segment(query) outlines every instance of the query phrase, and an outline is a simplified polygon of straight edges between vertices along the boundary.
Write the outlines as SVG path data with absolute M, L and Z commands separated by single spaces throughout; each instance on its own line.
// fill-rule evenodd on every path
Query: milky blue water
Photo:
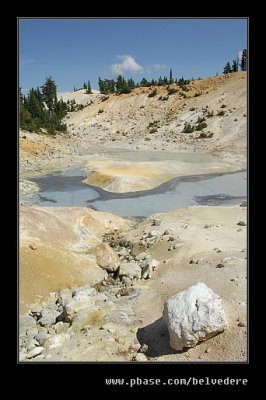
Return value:
M 40 190 L 35 203 L 40 206 L 73 206 L 90 207 L 96 210 L 103 211 L 108 211 L 120 216 L 128 216 L 137 217 L 148 216 L 155 213 L 168 211 L 173 209 L 196 205 L 208 205 L 215 206 L 220 205 L 227 206 L 241 203 L 247 197 L 247 175 L 246 171 L 222 174 L 209 174 L 188 176 L 175 178 L 170 181 L 165 183 L 154 189 L 139 192 L 123 193 L 109 193 L 99 188 L 93 187 L 82 182 L 86 175 L 82 170 L 75 168 L 65 172 L 60 172 L 30 179 L 39 185 Z

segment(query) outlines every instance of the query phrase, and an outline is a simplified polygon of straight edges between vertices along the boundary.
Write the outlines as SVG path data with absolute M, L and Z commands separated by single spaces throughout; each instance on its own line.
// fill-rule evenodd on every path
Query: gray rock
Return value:
M 32 316 L 26 315 L 20 315 L 19 318 L 19 335 L 21 336 L 25 336 L 27 331 L 28 330 L 36 327 L 36 321 Z
M 54 335 L 47 339 L 47 340 L 49 342 L 44 344 L 51 349 L 53 348 L 60 347 L 66 340 L 70 340 L 70 334 L 68 333 L 59 333 L 61 334 Z M 47 345 L 48 343 L 48 346 Z
M 139 350 L 140 353 L 146 353 L 148 350 L 148 345 L 147 344 L 143 344 L 143 346 L 142 344 Z
M 65 321 L 68 322 L 72 322 L 74 318 L 76 318 L 78 313 L 80 313 L 84 309 L 86 313 L 90 312 L 93 307 L 95 303 L 94 297 L 96 292 L 95 288 L 85 287 L 87 286 L 79 288 L 75 292 L 75 294 L 71 301 L 66 305 L 64 311 L 65 317 Z
M 163 234 L 164 235 L 173 235 L 174 234 L 174 230 L 171 228 L 167 229 L 166 229 Z
M 130 285 L 132 282 L 132 281 L 129 277 L 125 276 L 122 277 L 122 282 L 126 284 L 126 285 Z
M 139 253 L 139 254 L 135 256 L 135 259 L 139 261 L 142 260 L 146 259 L 147 257 L 147 253 L 146 252 L 143 252 Z
M 119 272 L 118 272 L 120 277 L 126 276 L 132 278 L 141 278 L 141 273 L 142 273 L 141 269 L 137 263 L 131 262 L 128 263 L 123 261 L 120 266 L 119 268 Z
M 59 311 L 48 308 L 44 308 L 41 313 L 41 317 L 38 322 L 41 325 L 45 327 L 49 327 L 54 324 L 55 324 L 56 320 L 56 319 L 60 314 L 60 312 Z
M 240 205 L 242 207 L 247 207 L 247 201 L 243 201 Z
M 147 266 L 153 271 L 158 268 L 158 267 L 160 263 L 159 261 L 151 257 L 150 256 L 147 260 Z
M 146 267 L 142 269 L 142 278 L 145 279 L 151 279 L 152 275 L 152 268 L 148 265 L 146 265 Z
M 31 328 L 27 330 L 26 335 L 29 337 L 33 337 L 38 333 L 38 329 L 36 325 L 34 328 Z
M 143 362 L 147 361 L 147 356 L 146 358 L 145 354 L 141 353 L 137 353 L 134 357 L 134 361 L 139 362 Z
M 41 313 L 41 312 L 43 308 L 41 304 L 34 304 L 31 308 L 31 312 L 34 314 Z
M 37 346 L 39 346 L 39 342 L 36 340 L 32 338 L 32 339 L 29 340 L 26 347 L 27 351 L 31 351 L 32 350 Z
M 62 333 L 67 331 L 70 326 L 70 324 L 69 323 L 65 323 L 61 321 L 59 322 L 54 325 L 54 329 L 56 333 L 57 334 Z
M 36 336 L 35 334 L 35 339 L 39 342 L 40 346 L 43 346 L 47 338 L 48 339 L 51 335 L 46 332 L 42 331 L 44 332 L 39 332 Z
M 237 224 L 237 225 L 242 226 L 246 226 L 246 223 L 243 221 L 239 221 Z
M 59 295 L 60 295 L 59 299 L 60 303 L 64 306 L 72 300 L 72 290 L 68 288 L 63 288 L 65 289 L 60 290 Z
M 161 235 L 160 231 L 153 230 L 149 232 L 147 237 L 150 238 L 157 237 Z
M 38 346 L 40 347 L 36 347 L 32 350 L 26 355 L 26 358 L 29 359 L 33 358 L 42 353 L 44 349 L 42 346 Z
M 82 286 L 74 290 L 74 294 L 73 299 L 75 299 L 75 301 L 78 301 L 83 299 L 87 297 L 96 296 L 97 294 L 97 293 L 96 289 L 86 285 L 84 286 Z
M 226 328 L 227 324 L 225 315 L 221 305 L 221 298 L 203 283 L 199 282 L 186 290 L 179 293 L 170 298 L 164 305 L 163 317 L 168 329 L 170 337 L 170 346 L 174 349 L 179 351 L 187 347 L 194 347 L 200 341 L 204 341 L 222 331 Z

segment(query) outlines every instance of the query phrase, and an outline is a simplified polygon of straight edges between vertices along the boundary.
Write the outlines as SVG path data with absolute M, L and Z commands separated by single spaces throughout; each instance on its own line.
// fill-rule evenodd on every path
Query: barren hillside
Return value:
M 69 113 L 65 121 L 68 127 L 67 134 L 63 134 L 52 137 L 21 132 L 20 137 L 20 148 L 21 172 L 32 171 L 36 170 L 36 159 L 43 168 L 49 169 L 63 161 L 72 162 L 78 156 L 88 154 L 93 148 L 98 148 L 138 150 L 207 153 L 217 155 L 234 164 L 237 170 L 246 163 L 246 133 L 247 129 L 246 90 L 246 71 L 193 81 L 188 86 L 188 91 L 184 91 L 176 85 L 171 86 L 178 91 L 168 96 L 167 87 L 158 87 L 156 96 L 148 97 L 154 88 L 138 88 L 129 94 L 104 96 L 98 93 L 87 95 L 82 91 L 60 94 L 64 100 L 75 99 L 77 103 L 84 103 L 86 98 L 89 104 L 81 111 Z M 197 129 L 201 118 L 205 118 L 206 128 L 188 133 L 183 132 L 186 122 Z

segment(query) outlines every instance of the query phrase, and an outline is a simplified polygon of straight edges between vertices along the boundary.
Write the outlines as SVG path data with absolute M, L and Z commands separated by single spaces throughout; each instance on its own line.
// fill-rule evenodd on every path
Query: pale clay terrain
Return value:
M 21 351 L 20 361 L 139 361 L 174 362 L 205 361 L 247 361 L 247 247 L 246 207 L 237 206 L 223 207 L 195 206 L 154 215 L 140 222 L 124 219 L 108 213 L 94 211 L 86 208 L 25 206 L 20 208 L 20 314 L 28 313 L 34 303 L 46 305 L 54 301 L 61 289 L 96 285 L 97 290 L 85 316 L 72 320 L 72 326 L 64 321 L 46 328 L 37 325 L 39 333 L 45 331 L 48 336 L 41 344 L 36 341 L 36 327 L 21 339 L 20 344 L 29 348 Z M 159 101 L 158 97 L 166 94 L 166 88 L 158 88 L 157 97 L 148 98 L 149 88 L 139 88 L 129 95 L 111 96 L 106 100 L 98 92 L 88 96 L 81 91 L 65 95 L 64 99 L 75 96 L 77 102 L 92 103 L 81 111 L 72 113 L 66 118 L 69 134 L 51 137 L 20 131 L 20 186 L 21 200 L 38 193 L 38 186 L 26 180 L 35 175 L 77 166 L 87 171 L 86 182 L 112 192 L 124 192 L 150 189 L 176 176 L 216 172 L 236 171 L 246 168 L 247 127 L 246 108 L 246 72 L 192 81 L 193 90 L 185 93 L 192 98 L 182 99 L 178 93 L 170 96 L 168 101 Z M 161 318 L 164 302 L 174 294 L 191 286 L 197 282 L 203 282 L 221 297 L 229 326 L 224 332 L 183 352 L 176 352 L 169 347 L 168 332 Z M 152 273 L 150 279 L 125 279 L 116 283 L 100 266 L 94 249 L 102 242 L 105 234 L 105 242 L 114 243 L 114 250 L 119 253 L 120 260 L 135 261 L 141 252 L 160 262 Z M 143 151 L 206 154 L 217 156 L 217 163 L 186 163 L 164 160 L 149 162 L 138 156 Z M 185 122 L 195 122 L 207 104 L 215 116 L 206 120 L 208 126 L 206 130 L 215 133 L 211 139 L 198 139 L 199 131 L 189 134 L 181 133 Z M 158 132 L 150 133 L 149 123 L 159 119 Z M 122 155 L 126 151 L 136 151 L 136 160 L 131 161 Z M 226 104 L 224 116 L 216 116 L 222 104 Z M 148 344 L 145 354 L 137 352 L 142 344 Z M 41 351 L 38 355 L 26 356 L 37 348 Z M 200 97 L 193 97 L 198 90 L 204 92 Z

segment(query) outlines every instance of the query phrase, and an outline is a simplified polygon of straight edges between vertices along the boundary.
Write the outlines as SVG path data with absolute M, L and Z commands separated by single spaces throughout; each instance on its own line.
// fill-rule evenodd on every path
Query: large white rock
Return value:
M 175 295 L 165 302 L 163 314 L 163 319 L 167 326 L 170 337 L 170 346 L 174 349 L 179 351 L 187 347 L 194 347 L 200 341 L 204 341 L 220 332 L 224 330 L 227 325 L 226 317 L 222 308 L 220 297 L 209 288 L 203 282 L 199 282 L 186 290 Z

